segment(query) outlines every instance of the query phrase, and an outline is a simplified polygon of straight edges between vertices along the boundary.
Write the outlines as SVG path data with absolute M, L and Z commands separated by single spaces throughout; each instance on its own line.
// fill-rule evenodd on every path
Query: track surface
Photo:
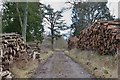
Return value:
M 47 62 L 39 68 L 37 70 L 33 76 L 31 77 L 34 78 L 90 78 L 93 76 L 91 75 L 86 71 L 79 65 L 73 61 L 62 52 L 56 52 L 56 54 L 55 54 L 50 58 L 49 58 Z

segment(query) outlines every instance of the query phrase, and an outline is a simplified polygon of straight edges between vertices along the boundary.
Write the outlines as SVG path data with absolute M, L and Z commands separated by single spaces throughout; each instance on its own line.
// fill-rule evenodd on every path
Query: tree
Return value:
M 22 30 L 21 32 L 22 28 L 21 30 L 22 27 L 20 25 L 18 15 L 16 13 L 16 6 L 15 8 L 16 4 L 14 3 L 7 3 L 7 2 L 3 4 L 3 10 L 2 21 L 2 25 L 3 33 L 17 32 L 21 34 Z
M 23 26 L 22 35 L 24 39 L 25 42 L 26 40 L 26 35 L 27 23 L 28 11 L 28 2 L 26 1 L 24 12 L 24 18 L 23 22 L 24 22 Z
M 66 30 L 67 28 L 68 27 L 64 25 L 67 25 L 65 24 L 63 19 L 60 18 L 64 17 L 62 15 L 63 10 L 64 12 L 63 8 L 61 11 L 54 11 L 49 4 L 48 6 L 44 6 L 44 11 L 45 9 L 44 13 L 45 12 L 44 18 L 45 16 L 46 21 L 49 26 L 48 28 L 49 28 L 51 32 L 51 37 L 50 35 L 51 39 L 52 49 L 55 49 L 53 47 L 54 43 L 54 39 L 61 36 L 60 34 L 60 30 Z
M 73 25 L 72 23 L 71 28 L 75 29 L 74 30 L 74 33 L 73 34 L 77 36 L 79 35 L 81 30 L 88 26 L 89 26 L 97 20 L 113 20 L 114 19 L 113 16 L 111 16 L 109 9 L 106 4 L 108 3 L 106 2 L 74 2 L 73 4 L 72 15 L 72 19 Z
M 43 23 L 43 16 L 44 12 L 43 12 L 41 3 L 37 2 L 33 2 L 31 3 L 27 3 L 29 4 L 28 11 L 28 17 L 27 32 L 27 40 L 29 41 L 34 40 L 38 40 L 38 41 L 42 42 L 43 38 L 43 34 L 44 30 L 42 23 Z
M 17 3 L 13 2 L 11 2 L 7 3 L 7 2 L 3 4 L 3 13 L 2 18 L 3 30 L 4 34 L 6 31 L 6 33 L 17 32 L 21 34 L 21 36 L 24 29 L 24 37 L 26 34 L 27 40 L 28 41 L 32 41 L 37 40 L 42 41 L 43 37 L 42 35 L 44 30 L 43 29 L 42 20 L 43 22 L 43 17 L 42 12 L 43 12 L 41 8 L 41 4 L 38 2 L 29 3 L 21 2 L 22 3 L 16 2 Z M 26 8 L 27 10 L 29 12 L 26 12 Z M 26 28 L 23 27 L 26 26 Z M 28 10 L 27 8 L 28 5 Z

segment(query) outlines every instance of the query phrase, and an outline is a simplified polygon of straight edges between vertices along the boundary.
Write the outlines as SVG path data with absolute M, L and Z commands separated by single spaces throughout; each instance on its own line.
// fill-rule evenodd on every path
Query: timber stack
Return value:
M 79 39 L 75 36 L 71 37 L 68 39 L 68 49 L 76 48 L 77 47 L 77 43 Z
M 86 49 L 89 50 L 95 50 L 99 52 L 101 54 L 113 54 L 117 53 L 117 50 L 120 50 L 120 22 L 114 21 L 98 21 L 96 22 L 92 25 L 91 26 L 86 28 L 81 31 L 80 30 L 79 40 L 77 42 L 78 46 L 76 47 L 82 50 Z
M 29 48 L 27 44 L 25 43 L 23 39 L 19 34 L 13 33 L 4 33 L 6 34 L 1 34 L 0 37 L 2 37 L 2 41 L 1 39 L 2 43 L 1 50 L 1 56 L 0 57 L 2 60 L 1 66 L 2 64 L 1 69 L 1 77 L 4 78 L 11 78 L 14 76 L 10 76 L 13 74 L 9 71 L 9 65 L 15 61 L 20 59 L 23 60 L 23 59 L 27 61 L 28 54 L 26 53 L 28 53 L 27 50 Z
M 29 48 L 28 51 L 30 58 L 33 58 L 33 60 L 38 59 L 39 59 L 40 55 L 39 57 L 41 51 L 40 46 L 40 42 L 36 42 L 38 41 L 34 42 L 31 43 L 30 41 L 28 44 L 30 46 L 30 50 Z

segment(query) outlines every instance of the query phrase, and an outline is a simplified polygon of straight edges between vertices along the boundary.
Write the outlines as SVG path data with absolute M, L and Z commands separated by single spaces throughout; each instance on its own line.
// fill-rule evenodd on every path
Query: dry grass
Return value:
M 38 66 L 39 66 L 43 63 L 51 56 L 53 55 L 53 52 L 52 51 L 49 51 L 48 53 L 42 53 L 40 54 L 40 58 L 39 61 L 37 59 L 36 60 L 33 60 L 32 59 L 25 63 L 25 61 L 22 62 L 22 61 L 21 62 L 17 62 L 13 64 L 10 70 L 12 71 L 13 74 L 15 75 L 16 78 L 28 78 L 31 77 L 32 74 L 36 71 L 37 68 L 38 68 Z M 40 61 L 40 62 L 39 62 Z
M 47 59 L 53 55 L 53 51 L 48 51 L 50 52 L 40 54 L 40 59 L 41 63 L 45 62 Z
M 63 49 L 61 50 L 65 49 L 63 50 L 67 49 L 67 41 L 64 40 L 62 36 L 61 38 L 60 38 L 57 40 L 55 40 L 54 47 L 56 49 Z
M 18 66 L 14 64 L 11 69 L 11 70 L 17 79 L 18 78 L 26 78 L 30 77 L 33 72 L 35 71 L 38 66 L 38 61 L 36 60 L 31 60 L 26 64 L 28 65 L 22 68 L 18 68 Z
M 91 73 L 95 76 L 99 78 L 99 77 L 106 78 L 118 78 L 118 61 L 117 63 L 118 59 L 117 56 L 111 56 L 107 55 L 103 56 L 105 55 L 100 55 L 95 52 L 91 51 L 82 51 L 75 49 L 70 51 L 65 51 L 65 54 L 72 58 L 72 59 L 82 65 L 87 71 Z

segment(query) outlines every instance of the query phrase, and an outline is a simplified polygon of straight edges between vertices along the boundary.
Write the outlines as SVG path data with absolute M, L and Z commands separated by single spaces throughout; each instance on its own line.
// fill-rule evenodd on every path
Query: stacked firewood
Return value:
M 120 49 L 120 22 L 112 21 L 113 22 L 109 21 L 98 21 L 96 22 L 92 25 L 91 26 L 86 28 L 80 32 L 79 38 L 78 45 L 77 47 L 83 50 L 85 49 L 90 50 L 95 50 L 99 52 L 101 54 L 115 54 L 117 51 L 118 50 Z
M 15 61 L 20 58 L 25 59 L 27 59 L 27 50 L 28 46 L 27 45 L 19 34 L 13 33 L 8 33 L 4 34 L 1 34 L 2 40 L 2 47 L 1 51 L 2 49 L 1 53 L 2 65 L 2 75 L 3 73 L 2 77 L 9 77 L 11 73 L 10 74 L 9 68 L 10 64 L 14 62 Z
M 77 43 L 79 39 L 75 36 L 74 37 L 70 37 L 68 40 L 68 49 L 76 48 L 77 47 Z
M 28 49 L 29 54 L 32 59 L 34 60 L 39 58 L 40 56 L 41 49 L 40 48 L 40 42 L 31 42 L 33 43 L 29 42 L 28 44 L 30 47 L 30 49 Z

